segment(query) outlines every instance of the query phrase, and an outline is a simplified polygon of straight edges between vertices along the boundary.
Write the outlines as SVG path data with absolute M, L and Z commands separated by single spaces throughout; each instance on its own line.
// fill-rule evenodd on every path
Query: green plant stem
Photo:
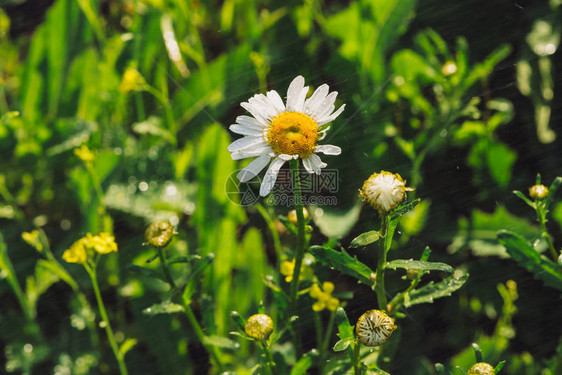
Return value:
M 358 341 L 356 341 L 354 347 L 353 366 L 355 375 L 361 375 L 360 360 L 360 349 L 361 343 Z
M 547 243 L 552 257 L 556 263 L 558 259 L 558 255 L 556 249 L 555 249 L 551 238 L 547 230 L 546 225 L 546 215 L 542 207 L 539 207 L 540 202 L 535 202 L 537 209 L 537 218 L 540 224 L 541 230 L 541 236 L 545 239 Z
M 401 292 L 392 299 L 388 305 L 388 312 L 389 314 L 394 312 L 398 307 L 399 309 L 406 295 L 414 289 L 419 283 L 421 279 L 421 273 L 413 280 L 408 288 Z
M 261 344 L 264 351 L 266 355 L 267 361 L 268 366 L 272 375 L 277 375 L 277 373 L 275 363 L 268 344 L 265 340 L 261 340 Z
M 205 338 L 206 336 L 199 323 L 189 303 L 182 296 L 181 298 L 182 306 L 184 307 L 184 311 L 187 318 L 199 341 L 213 359 L 219 370 L 223 371 L 223 365 L 216 347 L 208 345 L 207 346 Z M 162 248 L 156 248 L 161 264 L 162 269 L 167 281 L 174 290 L 176 285 L 171 275 L 168 265 L 166 257 Z
M 96 273 L 96 266 L 91 267 L 87 264 L 84 265 L 90 277 L 96 298 L 97 303 L 99 312 L 105 327 L 106 333 L 108 337 L 109 342 L 119 367 L 119 371 L 121 375 L 127 375 L 128 373 L 123 357 L 119 351 L 118 345 L 115 338 L 114 333 L 111 327 L 100 291 Z
M 291 169 L 293 190 L 295 203 L 295 209 L 297 217 L 297 239 L 295 255 L 294 259 L 295 263 L 293 271 L 293 277 L 290 288 L 290 294 L 292 309 L 293 313 L 297 307 L 298 291 L 301 267 L 304 255 L 305 235 L 305 223 L 303 211 L 302 199 L 300 182 L 298 160 L 293 159 L 290 163 Z
M 378 241 L 379 247 L 378 256 L 378 260 L 376 274 L 376 284 L 375 289 L 380 310 L 385 311 L 387 310 L 387 300 L 384 279 L 386 264 L 386 257 L 387 253 L 385 245 L 386 241 L 385 237 L 387 233 L 388 223 L 388 215 L 381 215 L 381 223 L 380 234 L 381 240 Z
M 200 326 L 194 313 L 189 304 L 185 302 L 182 297 L 182 302 L 186 316 L 188 319 L 197 337 L 200 342 L 205 348 L 212 358 L 219 369 L 219 372 L 222 372 L 224 368 L 219 355 L 216 347 L 207 345 L 205 341 L 205 334 Z
M 271 234 L 273 240 L 274 246 L 276 253 L 276 263 L 278 269 L 279 267 L 280 261 L 282 254 L 281 242 L 278 233 L 276 229 L 274 220 L 264 206 L 257 202 L 255 206 L 262 216 L 266 223 Z
M 160 260 L 162 269 L 167 281 L 170 285 L 171 287 L 175 289 L 176 285 L 169 269 L 166 257 L 162 248 L 156 248 L 157 252 L 158 252 L 158 256 Z
M 297 240 L 294 261 L 293 277 L 290 287 L 290 294 L 289 317 L 297 313 L 298 307 L 298 295 L 300 274 L 305 248 L 305 221 L 303 211 L 301 189 L 299 171 L 298 160 L 293 159 L 290 163 L 292 182 L 295 204 L 295 209 L 297 217 Z M 292 326 L 295 349 L 298 357 L 301 351 L 300 340 L 300 334 L 297 323 L 296 325 Z
M 327 352 L 332 333 L 335 321 L 336 314 L 336 310 L 330 312 L 330 315 L 327 328 L 324 336 L 322 344 L 320 348 L 321 352 L 320 354 L 322 358 L 326 358 L 324 357 L 329 353 Z

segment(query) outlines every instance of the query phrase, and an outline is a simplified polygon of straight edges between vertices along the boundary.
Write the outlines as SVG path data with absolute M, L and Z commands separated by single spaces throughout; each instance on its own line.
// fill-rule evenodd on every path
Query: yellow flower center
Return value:
M 318 125 L 311 117 L 299 112 L 285 112 L 274 117 L 268 130 L 267 135 L 267 141 L 275 153 L 293 155 L 298 154 L 302 159 L 313 153 L 315 147 L 318 140 Z

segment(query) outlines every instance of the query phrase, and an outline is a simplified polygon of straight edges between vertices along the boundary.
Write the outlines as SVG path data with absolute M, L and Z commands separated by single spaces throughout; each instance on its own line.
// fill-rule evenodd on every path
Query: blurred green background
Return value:
M 339 92 L 337 105 L 346 104 L 346 110 L 333 124 L 327 142 L 342 147 L 342 155 L 324 160 L 340 173 L 336 207 L 310 208 L 316 230 L 311 243 L 320 244 L 329 238 L 345 247 L 358 234 L 373 228 L 377 220 L 368 209 L 358 209 L 358 190 L 369 175 L 382 169 L 400 173 L 423 203 L 401 223 L 395 252 L 402 258 L 418 258 L 426 244 L 433 248 L 432 259 L 452 264 L 471 274 L 466 286 L 451 297 L 411 308 L 401 323 L 401 342 L 388 369 L 393 374 L 433 374 L 436 361 L 468 368 L 474 362 L 470 344 L 478 341 L 488 363 L 508 360 L 502 374 L 541 374 L 550 361 L 562 361 L 560 291 L 546 286 L 508 257 L 495 235 L 501 228 L 515 231 L 531 241 L 541 236 L 532 211 L 511 193 L 514 189 L 526 192 L 539 172 L 547 185 L 562 172 L 562 54 L 558 51 L 562 25 L 562 1 L 499 1 L 369 0 L 351 1 L 41 0 L 34 1 L 0 0 L 0 228 L 4 258 L 9 257 L 24 293 L 33 305 L 33 323 L 25 319 L 4 270 L 0 282 L 0 373 L 115 374 L 113 358 L 102 333 L 97 348 L 90 328 L 92 310 L 87 312 L 70 286 L 39 266 L 44 255 L 33 250 L 20 235 L 42 227 L 56 258 L 84 233 L 113 229 L 120 252 L 102 261 L 99 277 L 115 330 L 139 341 L 125 358 L 131 374 L 201 374 L 209 370 L 205 351 L 195 342 L 183 317 L 171 314 L 147 315 L 143 310 L 170 297 L 164 283 L 135 269 L 154 254 L 142 244 L 145 227 L 153 221 L 171 221 L 178 233 L 168 250 L 172 256 L 201 256 L 174 271 L 193 288 L 195 312 L 211 336 L 226 337 L 235 326 L 228 316 L 233 309 L 249 317 L 263 303 L 273 318 L 276 314 L 275 303 L 262 279 L 275 271 L 279 260 L 266 219 L 288 214 L 290 207 L 263 205 L 261 214 L 254 205 L 244 207 L 230 200 L 225 191 L 229 176 L 244 164 L 232 161 L 226 146 L 236 137 L 226 129 L 245 111 L 238 104 L 259 92 L 275 89 L 284 97 L 289 82 L 300 73 L 313 88 L 325 83 Z M 332 279 L 338 290 L 354 292 L 345 309 L 352 322 L 376 301 L 369 289 L 325 268 L 315 271 Z M 218 343 L 232 370 L 245 374 L 258 362 L 257 348 L 228 340 Z M 558 250 L 562 242 L 562 203 L 556 203 L 547 226 Z M 94 301 L 82 268 L 64 264 L 89 301 Z M 91 172 L 73 152 L 84 143 L 97 154 Z M 352 252 L 366 262 L 374 263 L 375 255 L 364 248 Z M 290 246 L 295 238 L 281 229 L 283 246 Z M 517 294 L 504 286 L 509 279 L 517 282 Z M 206 266 L 205 260 L 210 253 L 215 259 Z

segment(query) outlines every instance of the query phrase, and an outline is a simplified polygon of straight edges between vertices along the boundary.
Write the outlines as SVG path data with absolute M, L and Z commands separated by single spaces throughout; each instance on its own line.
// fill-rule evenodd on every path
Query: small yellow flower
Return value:
M 121 82 L 119 86 L 119 91 L 122 93 L 127 93 L 131 91 L 139 91 L 143 90 L 146 86 L 146 82 L 145 80 L 137 69 L 130 67 L 125 71 Z
M 94 154 L 86 145 L 83 145 L 79 148 L 74 149 L 74 154 L 79 157 L 82 161 L 86 162 L 90 162 L 94 160 L 95 159 L 95 155 Z
M 383 311 L 373 309 L 366 312 L 358 319 L 356 326 L 356 330 L 359 341 L 366 346 L 379 346 L 387 342 L 394 331 L 397 327 L 394 323 L 394 319 L 390 317 Z
M 266 340 L 269 336 L 273 330 L 273 322 L 271 318 L 267 315 L 263 314 L 255 314 L 248 319 L 244 328 L 247 335 L 255 339 L 260 340 Z
M 290 223 L 294 225 L 297 225 L 298 220 L 297 219 L 297 214 L 295 210 L 292 210 L 287 214 L 287 218 Z M 308 220 L 309 216 L 308 210 L 307 209 L 303 207 L 303 214 L 305 221 Z
M 309 293 L 311 297 L 317 300 L 312 307 L 314 311 L 321 311 L 327 308 L 327 309 L 331 311 L 335 311 L 340 305 L 340 301 L 336 298 L 331 295 L 335 287 L 332 282 L 327 281 L 322 284 L 322 290 L 317 284 L 313 284 Z
M 490 364 L 482 362 L 476 364 L 472 366 L 467 375 L 495 375 L 495 370 Z
M 112 252 L 117 252 L 118 249 L 113 236 L 105 232 L 103 232 L 98 235 L 94 236 L 90 233 L 83 239 L 86 246 L 93 249 L 97 252 L 101 254 L 106 254 Z
M 66 262 L 71 263 L 85 263 L 88 257 L 88 254 L 85 245 L 85 238 L 83 238 L 73 243 L 73 245 L 63 253 L 62 257 Z
M 172 225 L 166 222 L 157 222 L 151 224 L 146 230 L 145 234 L 145 238 L 148 244 L 154 247 L 158 248 L 162 248 L 167 246 L 171 240 L 173 236 L 174 232 Z
M 290 283 L 293 279 L 293 275 L 295 264 L 294 258 L 292 261 L 283 261 L 280 266 L 280 271 L 283 276 L 285 276 L 285 282 Z M 302 262 L 301 268 L 299 276 L 299 281 L 310 277 L 312 273 L 310 268 L 306 266 L 305 262 Z
M 380 173 L 374 173 L 365 181 L 362 189 L 360 189 L 360 195 L 363 201 L 367 202 L 382 215 L 387 214 L 398 206 L 403 201 L 406 191 L 412 191 L 413 189 L 405 186 L 405 182 L 400 175 L 385 171 L 381 171 Z
M 548 195 L 548 189 L 546 186 L 542 185 L 533 185 L 529 190 L 530 197 L 534 199 L 543 199 L 547 197 Z

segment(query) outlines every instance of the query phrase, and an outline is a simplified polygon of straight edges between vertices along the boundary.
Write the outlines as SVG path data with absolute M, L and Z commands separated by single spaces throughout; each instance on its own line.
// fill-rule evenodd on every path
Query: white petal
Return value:
M 320 132 L 319 130 L 320 136 L 318 140 L 322 140 L 326 137 L 327 133 L 331 127 L 332 126 L 328 126 L 324 127 Z
M 315 147 L 315 152 L 320 152 L 327 155 L 337 155 L 341 154 L 341 148 L 337 146 L 331 145 L 319 145 Z
M 270 90 L 272 91 L 267 92 L 267 97 L 271 103 L 279 113 L 281 113 L 285 111 L 285 106 L 280 96 L 275 90 Z
M 306 100 L 304 106 L 304 112 L 309 115 L 314 114 L 321 107 L 319 107 L 325 99 L 329 92 L 329 88 L 327 84 L 323 84 L 315 90 L 311 97 Z
M 251 98 L 248 102 L 242 102 L 240 105 L 247 111 L 260 123 L 264 126 L 266 126 L 269 124 L 268 115 L 268 108 L 262 105 Z
M 336 118 L 342 113 L 345 108 L 345 104 L 343 104 L 337 111 L 330 115 L 321 119 L 317 120 L 318 125 L 321 126 L 332 121 Z
M 250 157 L 252 157 L 264 155 L 270 155 L 271 152 L 272 154 L 272 149 L 268 146 L 270 145 L 265 145 L 265 146 L 257 148 L 253 148 L 248 150 L 242 150 L 234 152 L 230 155 L 233 160 L 237 160 L 244 159 Z
M 242 182 L 248 181 L 259 174 L 263 168 L 267 165 L 271 158 L 266 154 L 260 156 L 254 160 L 238 173 L 237 178 Z
M 279 153 L 278 157 L 286 161 L 291 161 L 289 160 L 295 159 L 299 156 L 297 155 L 280 154 Z
M 262 136 L 263 134 L 263 130 L 261 129 L 257 129 L 238 124 L 233 124 L 228 128 L 233 132 L 242 135 L 248 135 L 257 137 L 258 136 Z
M 318 106 L 316 111 L 313 115 L 313 117 L 317 122 L 321 119 L 331 114 L 334 109 L 335 109 L 335 105 L 334 104 L 337 96 L 337 92 L 334 91 L 327 95 L 323 101 Z
M 262 136 L 246 136 L 233 142 L 228 146 L 228 152 L 234 152 L 244 150 L 250 148 L 257 148 L 265 146 L 266 144 Z
M 268 121 L 280 113 L 275 106 L 266 96 L 262 94 L 258 94 L 251 98 L 248 102 L 252 105 L 259 108 L 262 114 Z
M 267 126 L 269 126 L 269 123 L 264 124 L 252 117 L 244 115 L 243 115 L 236 117 L 236 123 L 243 125 L 247 127 L 251 127 L 257 129 L 262 129 Z
M 287 111 L 303 112 L 303 107 L 306 96 L 308 92 L 308 86 L 304 88 L 304 78 L 301 76 L 297 76 L 291 83 L 288 89 L 287 94 L 287 105 L 286 107 Z
M 320 174 L 321 170 L 321 168 L 323 168 L 327 166 L 327 164 L 323 162 L 322 161 L 319 156 L 315 154 L 312 154 L 307 158 L 311 168 L 316 174 Z
M 303 160 L 303 165 L 308 173 L 314 173 L 314 169 L 313 169 L 311 164 L 310 161 L 310 157 L 309 157 L 301 159 Z
M 260 188 L 260 196 L 264 197 L 268 195 L 271 190 L 272 190 L 275 183 L 281 167 L 286 161 L 278 157 L 273 160 L 268 169 L 266 173 L 263 181 Z

